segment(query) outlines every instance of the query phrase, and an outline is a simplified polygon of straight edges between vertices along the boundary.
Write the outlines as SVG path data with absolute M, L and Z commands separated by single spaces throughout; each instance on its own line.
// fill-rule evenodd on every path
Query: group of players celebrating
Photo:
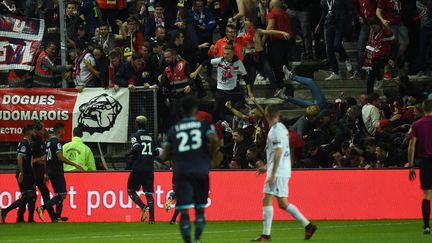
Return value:
M 175 223 L 177 215 L 180 214 L 179 226 L 184 242 L 192 242 L 189 209 L 195 208 L 195 242 L 199 242 L 206 223 L 204 211 L 207 204 L 209 192 L 209 173 L 214 156 L 217 152 L 218 146 L 218 140 L 213 126 L 205 121 L 200 121 L 195 118 L 198 112 L 198 102 L 197 98 L 186 96 L 182 101 L 180 107 L 183 119 L 172 127 L 168 132 L 162 148 L 158 148 L 151 136 L 145 130 L 147 123 L 147 118 L 143 116 L 136 117 L 135 124 L 137 131 L 131 137 L 132 147 L 131 151 L 132 157 L 131 171 L 128 180 L 128 195 L 141 210 L 141 221 L 145 222 L 149 213 L 149 224 L 155 224 L 153 189 L 154 179 L 154 161 L 157 157 L 162 161 L 171 161 L 173 170 L 173 185 L 174 193 L 170 194 L 166 204 L 167 212 L 171 207 L 172 200 L 176 200 L 175 210 L 171 223 Z M 63 206 L 62 203 L 67 194 L 63 163 L 74 166 L 79 170 L 84 169 L 63 156 L 62 147 L 60 140 L 65 132 L 64 126 L 60 124 L 55 125 L 52 132 L 46 132 L 40 122 L 35 125 L 27 125 L 23 131 L 25 138 L 19 143 L 17 159 L 18 166 L 16 176 L 22 196 L 8 207 L 0 210 L 1 219 L 4 224 L 7 214 L 13 209 L 18 208 L 18 221 L 24 221 L 23 216 L 27 205 L 29 213 L 29 222 L 34 222 L 33 215 L 35 208 L 36 194 L 36 185 L 41 192 L 44 204 L 36 209 L 39 218 L 44 222 L 44 210 L 48 212 L 52 222 L 65 222 L 67 218 L 61 216 Z M 267 172 L 267 176 L 264 186 L 263 213 L 263 234 L 251 241 L 270 241 L 271 227 L 273 215 L 273 198 L 276 197 L 279 207 L 290 214 L 305 227 L 305 239 L 309 240 L 318 228 L 306 219 L 297 207 L 287 201 L 288 193 L 288 182 L 291 175 L 291 163 L 287 128 L 280 121 L 280 114 L 277 107 L 271 105 L 266 108 L 266 115 L 271 127 L 268 135 L 266 148 L 267 164 L 257 169 L 259 174 Z M 45 182 L 49 178 L 56 195 L 51 199 Z M 142 189 L 145 194 L 147 205 L 141 200 L 137 192 Z M 46 138 L 46 143 L 42 143 L 44 134 Z

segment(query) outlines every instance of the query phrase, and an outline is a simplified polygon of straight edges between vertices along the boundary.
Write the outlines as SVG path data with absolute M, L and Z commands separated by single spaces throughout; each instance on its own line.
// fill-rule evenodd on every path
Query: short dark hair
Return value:
M 142 59 L 142 55 L 140 53 L 136 52 L 135 51 L 132 55 L 132 60 Z
M 34 129 L 34 125 L 33 124 L 29 124 L 25 126 L 22 131 L 23 134 L 26 135 L 31 131 Z
M 423 107 L 424 113 L 431 113 L 432 111 L 432 100 L 430 99 L 428 99 L 423 102 Z
M 241 137 L 245 138 L 246 137 L 246 133 L 245 129 L 241 128 L 237 128 L 233 130 L 233 133 L 238 133 Z
M 233 24 L 229 24 L 226 26 L 226 30 L 229 29 L 237 30 L 236 26 Z
M 271 104 L 266 107 L 266 112 L 267 112 L 269 117 L 272 118 L 274 118 L 279 112 L 279 108 L 275 105 Z
M 379 96 L 380 98 L 379 94 L 375 93 L 370 93 L 372 94 L 369 94 L 367 99 L 368 103 L 373 103 L 375 101 L 379 100 Z
M 179 38 L 182 33 L 183 35 L 183 32 L 179 30 L 173 30 L 173 32 L 172 30 L 170 34 L 171 36 L 171 42 L 173 42 L 178 38 Z
M 58 44 L 56 42 L 52 41 L 48 41 L 45 46 L 45 50 L 51 46 L 51 45 L 55 45 L 53 46 L 58 47 Z
M 76 137 L 83 137 L 83 131 L 81 127 L 75 127 L 73 130 L 73 136 Z
M 64 124 L 60 123 L 58 123 L 54 125 L 53 129 L 54 133 L 58 132 L 59 130 L 64 129 Z
M 197 98 L 191 96 L 187 96 L 183 98 L 181 102 L 181 111 L 183 116 L 186 117 L 192 116 L 194 112 L 198 110 L 199 102 Z

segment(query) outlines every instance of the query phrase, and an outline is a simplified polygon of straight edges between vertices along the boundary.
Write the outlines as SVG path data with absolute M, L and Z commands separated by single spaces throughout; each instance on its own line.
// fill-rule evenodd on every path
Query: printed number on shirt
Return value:
M 51 160 L 52 158 L 52 154 L 50 149 L 48 147 L 46 150 L 46 157 L 47 161 Z
M 178 151 L 181 152 L 186 152 L 192 150 L 196 150 L 200 148 L 202 144 L 202 140 L 201 136 L 202 134 L 200 130 L 196 129 L 195 129 L 188 132 L 179 132 L 176 136 L 177 139 L 181 139 L 178 147 Z
M 152 148 L 151 144 L 152 146 L 151 142 L 145 143 L 147 142 L 143 142 L 142 145 L 143 146 L 142 155 L 152 155 Z
M 290 154 L 289 151 L 287 151 L 284 153 L 284 157 L 289 157 Z

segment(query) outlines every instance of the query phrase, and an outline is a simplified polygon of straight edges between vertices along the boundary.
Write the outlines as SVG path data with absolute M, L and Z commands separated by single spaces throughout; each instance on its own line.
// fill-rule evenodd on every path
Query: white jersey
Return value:
M 80 71 L 78 75 L 76 77 L 74 81 L 76 86 L 83 86 L 87 80 L 92 74 L 85 64 L 84 61 L 86 61 L 90 62 L 93 67 L 97 64 L 96 63 L 95 59 L 91 53 L 87 53 L 84 57 L 82 61 L 80 63 Z
M 221 57 L 219 58 L 215 58 L 211 60 L 211 65 L 217 65 L 217 89 L 221 90 L 230 91 L 237 87 L 238 81 L 240 80 L 240 76 L 246 75 L 247 73 L 245 68 L 242 62 L 238 60 L 232 63 L 225 60 L 225 59 Z
M 291 161 L 289 143 L 289 137 L 288 130 L 282 123 L 278 122 L 272 126 L 268 134 L 267 141 L 266 149 L 267 161 L 267 178 L 269 178 L 272 172 L 274 163 L 275 149 L 280 147 L 282 150 L 282 154 L 280 160 L 279 165 L 276 172 L 276 177 L 291 177 Z

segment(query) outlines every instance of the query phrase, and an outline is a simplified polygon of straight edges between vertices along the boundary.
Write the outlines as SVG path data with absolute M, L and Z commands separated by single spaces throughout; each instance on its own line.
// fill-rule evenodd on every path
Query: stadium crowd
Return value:
M 83 93 L 87 87 L 103 87 L 112 89 L 127 88 L 132 92 L 138 87 L 158 90 L 159 132 L 163 134 L 180 119 L 177 105 L 179 100 L 192 94 L 205 101 L 207 96 L 203 83 L 208 82 L 214 93 L 213 111 L 199 113 L 199 117 L 215 123 L 221 143 L 219 168 L 243 169 L 254 168 L 265 161 L 263 154 L 269 129 L 264 110 L 254 97 L 254 81 L 263 77 L 269 80 L 274 96 L 305 108 L 305 115 L 296 118 L 290 117 L 283 121 L 290 129 L 290 143 L 293 168 L 389 167 L 406 166 L 407 136 L 411 123 L 422 116 L 421 102 L 429 95 L 410 81 L 408 75 L 430 76 L 432 24 L 432 0 L 284 0 L 126 0 L 109 1 L 97 0 L 65 1 L 66 41 L 68 57 L 67 65 L 60 65 L 58 50 L 60 46 L 58 0 L 17 1 L 3 0 L 0 4 L 0 15 L 22 16 L 45 19 L 46 27 L 41 49 L 35 62 L 34 71 L 10 70 L 7 77 L 9 87 L 44 88 L 62 87 L 62 79 L 68 80 L 68 85 Z M 367 90 L 357 97 L 347 97 L 343 94 L 334 102 L 327 101 L 324 94 L 312 79 L 296 75 L 290 68 L 290 62 L 297 59 L 305 62 L 315 59 L 326 59 L 332 73 L 325 79 L 329 82 L 341 79 L 336 51 L 353 79 L 367 80 Z M 343 46 L 343 38 L 357 39 L 357 65 L 353 66 Z M 307 101 L 294 97 L 293 81 L 303 84 L 311 90 L 313 101 Z M 385 80 L 395 80 L 396 89 L 383 89 L 382 85 Z M 295 55 L 297 39 L 301 41 L 301 55 Z M 212 66 L 216 66 L 217 80 L 212 79 Z M 246 83 L 244 88 L 241 84 L 241 78 Z M 255 105 L 247 105 L 250 99 Z

